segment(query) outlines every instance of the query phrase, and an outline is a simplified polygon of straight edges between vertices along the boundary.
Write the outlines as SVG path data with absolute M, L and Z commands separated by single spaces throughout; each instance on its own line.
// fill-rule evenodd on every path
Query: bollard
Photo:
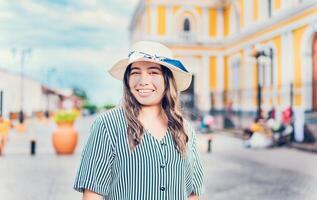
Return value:
M 208 153 L 211 153 L 212 151 L 212 139 L 210 136 L 208 139 Z
M 30 153 L 31 155 L 35 155 L 36 153 L 36 141 L 35 140 L 31 140 L 30 143 L 31 150 Z

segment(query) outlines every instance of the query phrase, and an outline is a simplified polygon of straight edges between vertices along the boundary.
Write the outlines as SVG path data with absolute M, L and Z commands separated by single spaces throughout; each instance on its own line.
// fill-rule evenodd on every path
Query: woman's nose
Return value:
M 142 73 L 139 80 L 139 84 L 144 85 L 144 84 L 148 85 L 150 81 L 150 75 L 147 73 Z

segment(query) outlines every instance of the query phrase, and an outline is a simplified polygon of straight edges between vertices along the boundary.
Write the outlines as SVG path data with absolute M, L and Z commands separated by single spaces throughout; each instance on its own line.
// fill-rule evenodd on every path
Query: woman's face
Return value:
M 144 61 L 140 61 L 132 64 L 131 67 L 131 71 L 129 75 L 129 85 L 131 92 L 140 104 L 146 106 L 160 105 L 163 95 L 165 88 L 164 79 L 161 68 L 160 64 Z

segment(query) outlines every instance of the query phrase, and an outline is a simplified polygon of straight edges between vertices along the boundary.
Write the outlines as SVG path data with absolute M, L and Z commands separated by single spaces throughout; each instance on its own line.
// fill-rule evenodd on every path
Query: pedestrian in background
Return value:
M 159 43 L 147 41 L 143 41 L 134 44 L 128 57 L 117 62 L 108 72 L 117 79 L 123 80 L 124 90 L 122 105 L 99 116 L 92 125 L 88 141 L 84 149 L 75 181 L 74 188 L 83 193 L 83 199 L 91 200 L 104 198 L 108 200 L 157 200 L 161 199 L 176 200 L 195 200 L 203 193 L 203 170 L 196 146 L 196 137 L 194 129 L 183 117 L 179 109 L 179 92 L 188 88 L 192 80 L 192 76 L 180 61 L 173 58 L 172 51 L 167 47 Z

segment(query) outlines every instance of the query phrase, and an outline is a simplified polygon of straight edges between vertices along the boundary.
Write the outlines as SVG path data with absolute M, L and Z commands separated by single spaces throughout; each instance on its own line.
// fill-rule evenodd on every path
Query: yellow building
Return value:
M 141 0 L 134 13 L 130 26 L 130 36 L 131 42 L 142 40 L 153 40 L 161 42 L 172 48 L 175 54 L 194 74 L 193 92 L 195 97 L 195 104 L 200 110 L 205 111 L 212 109 L 220 110 L 230 103 L 234 110 L 249 111 L 255 111 L 257 107 L 257 84 L 262 85 L 262 109 L 269 110 L 273 105 L 279 112 L 292 103 L 294 107 L 309 110 L 317 110 L 317 25 L 317 0 L 170 0 Z M 289 91 L 293 83 L 293 96 Z

